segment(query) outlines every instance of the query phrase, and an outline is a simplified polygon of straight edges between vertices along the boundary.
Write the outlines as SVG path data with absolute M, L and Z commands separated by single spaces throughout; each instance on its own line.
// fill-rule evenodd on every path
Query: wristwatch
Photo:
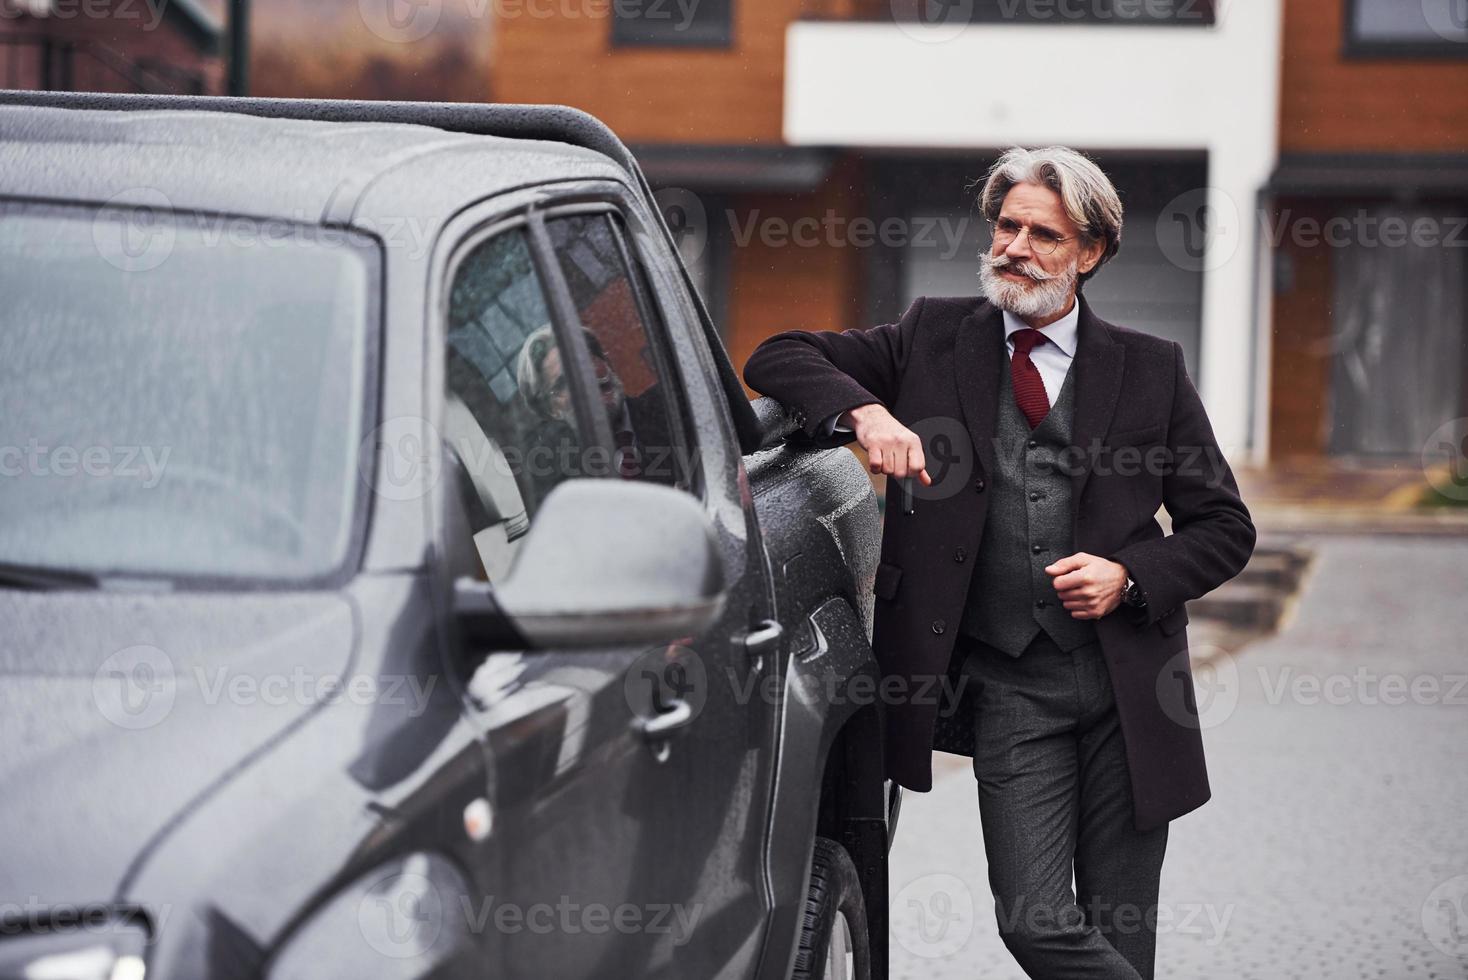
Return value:
M 1147 603 L 1145 595 L 1140 587 L 1129 575 L 1122 594 L 1122 601 L 1129 605 L 1139 608 L 1145 607 Z

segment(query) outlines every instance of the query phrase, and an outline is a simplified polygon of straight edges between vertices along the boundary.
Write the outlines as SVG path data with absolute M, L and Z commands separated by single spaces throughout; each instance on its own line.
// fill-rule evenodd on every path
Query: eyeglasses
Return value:
M 1027 231 L 1030 248 L 1037 253 L 1047 255 L 1051 254 L 1062 244 L 1071 239 L 1059 236 L 1045 229 L 1031 227 L 1025 228 L 1010 218 L 1001 217 L 991 223 L 994 243 L 1006 248 L 1019 237 L 1022 231 Z

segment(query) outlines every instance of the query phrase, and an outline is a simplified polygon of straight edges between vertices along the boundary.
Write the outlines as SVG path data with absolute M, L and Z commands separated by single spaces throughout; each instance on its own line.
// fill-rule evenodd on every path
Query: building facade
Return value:
M 195 0 L 0 0 L 0 88 L 40 90 L 186 94 L 222 94 L 225 87 L 225 62 L 222 56 L 223 37 L 219 17 Z
M 1280 99 L 1280 161 L 1265 194 L 1263 231 L 1274 258 L 1268 293 L 1274 325 L 1256 437 L 1272 459 L 1328 459 L 1347 465 L 1409 465 L 1425 452 L 1435 433 L 1468 415 L 1468 2 L 1450 0 L 1289 0 L 1285 12 L 1285 60 Z
M 1258 296 L 1266 256 L 1249 230 L 1251 212 L 1277 161 L 1281 12 L 1278 0 L 1229 5 L 1196 0 L 976 0 L 945 4 L 920 0 L 768 0 L 695 5 L 697 23 L 680 20 L 672 0 L 616 4 L 601 18 L 500 18 L 492 64 L 493 89 L 500 100 L 565 102 L 595 112 L 632 143 L 655 183 L 738 364 L 767 335 L 789 327 L 838 329 L 894 320 L 915 296 L 976 293 L 976 255 L 990 236 L 975 209 L 975 183 L 1007 146 L 1063 143 L 1087 151 L 1114 176 L 1129 209 L 1122 252 L 1086 290 L 1103 317 L 1181 341 L 1225 447 L 1240 452 L 1251 444 L 1256 372 L 1270 308 Z

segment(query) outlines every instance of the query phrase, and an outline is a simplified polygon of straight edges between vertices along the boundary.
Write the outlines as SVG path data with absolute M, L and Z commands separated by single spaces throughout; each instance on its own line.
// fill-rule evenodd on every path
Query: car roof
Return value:
M 305 120 L 203 110 L 101 110 L 28 105 L 0 105 L 0 196 L 59 201 L 142 204 L 310 223 L 380 225 L 405 218 L 437 226 L 473 201 L 519 187 L 559 180 L 596 178 L 629 181 L 625 171 L 601 152 L 555 141 L 448 131 L 428 125 L 389 122 Z

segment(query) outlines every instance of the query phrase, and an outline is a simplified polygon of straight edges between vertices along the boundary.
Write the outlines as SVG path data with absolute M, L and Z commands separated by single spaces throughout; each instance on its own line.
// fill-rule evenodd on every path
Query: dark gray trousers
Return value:
M 1154 972 L 1156 913 L 1167 826 L 1140 833 L 1133 826 L 1129 774 L 1109 675 L 1098 644 L 1093 642 L 1065 653 L 1042 631 L 1018 659 L 966 636 L 960 639 L 969 694 L 975 698 L 976 748 L 974 759 L 984 843 L 1001 938 L 1031 978 L 1152 979 Z

